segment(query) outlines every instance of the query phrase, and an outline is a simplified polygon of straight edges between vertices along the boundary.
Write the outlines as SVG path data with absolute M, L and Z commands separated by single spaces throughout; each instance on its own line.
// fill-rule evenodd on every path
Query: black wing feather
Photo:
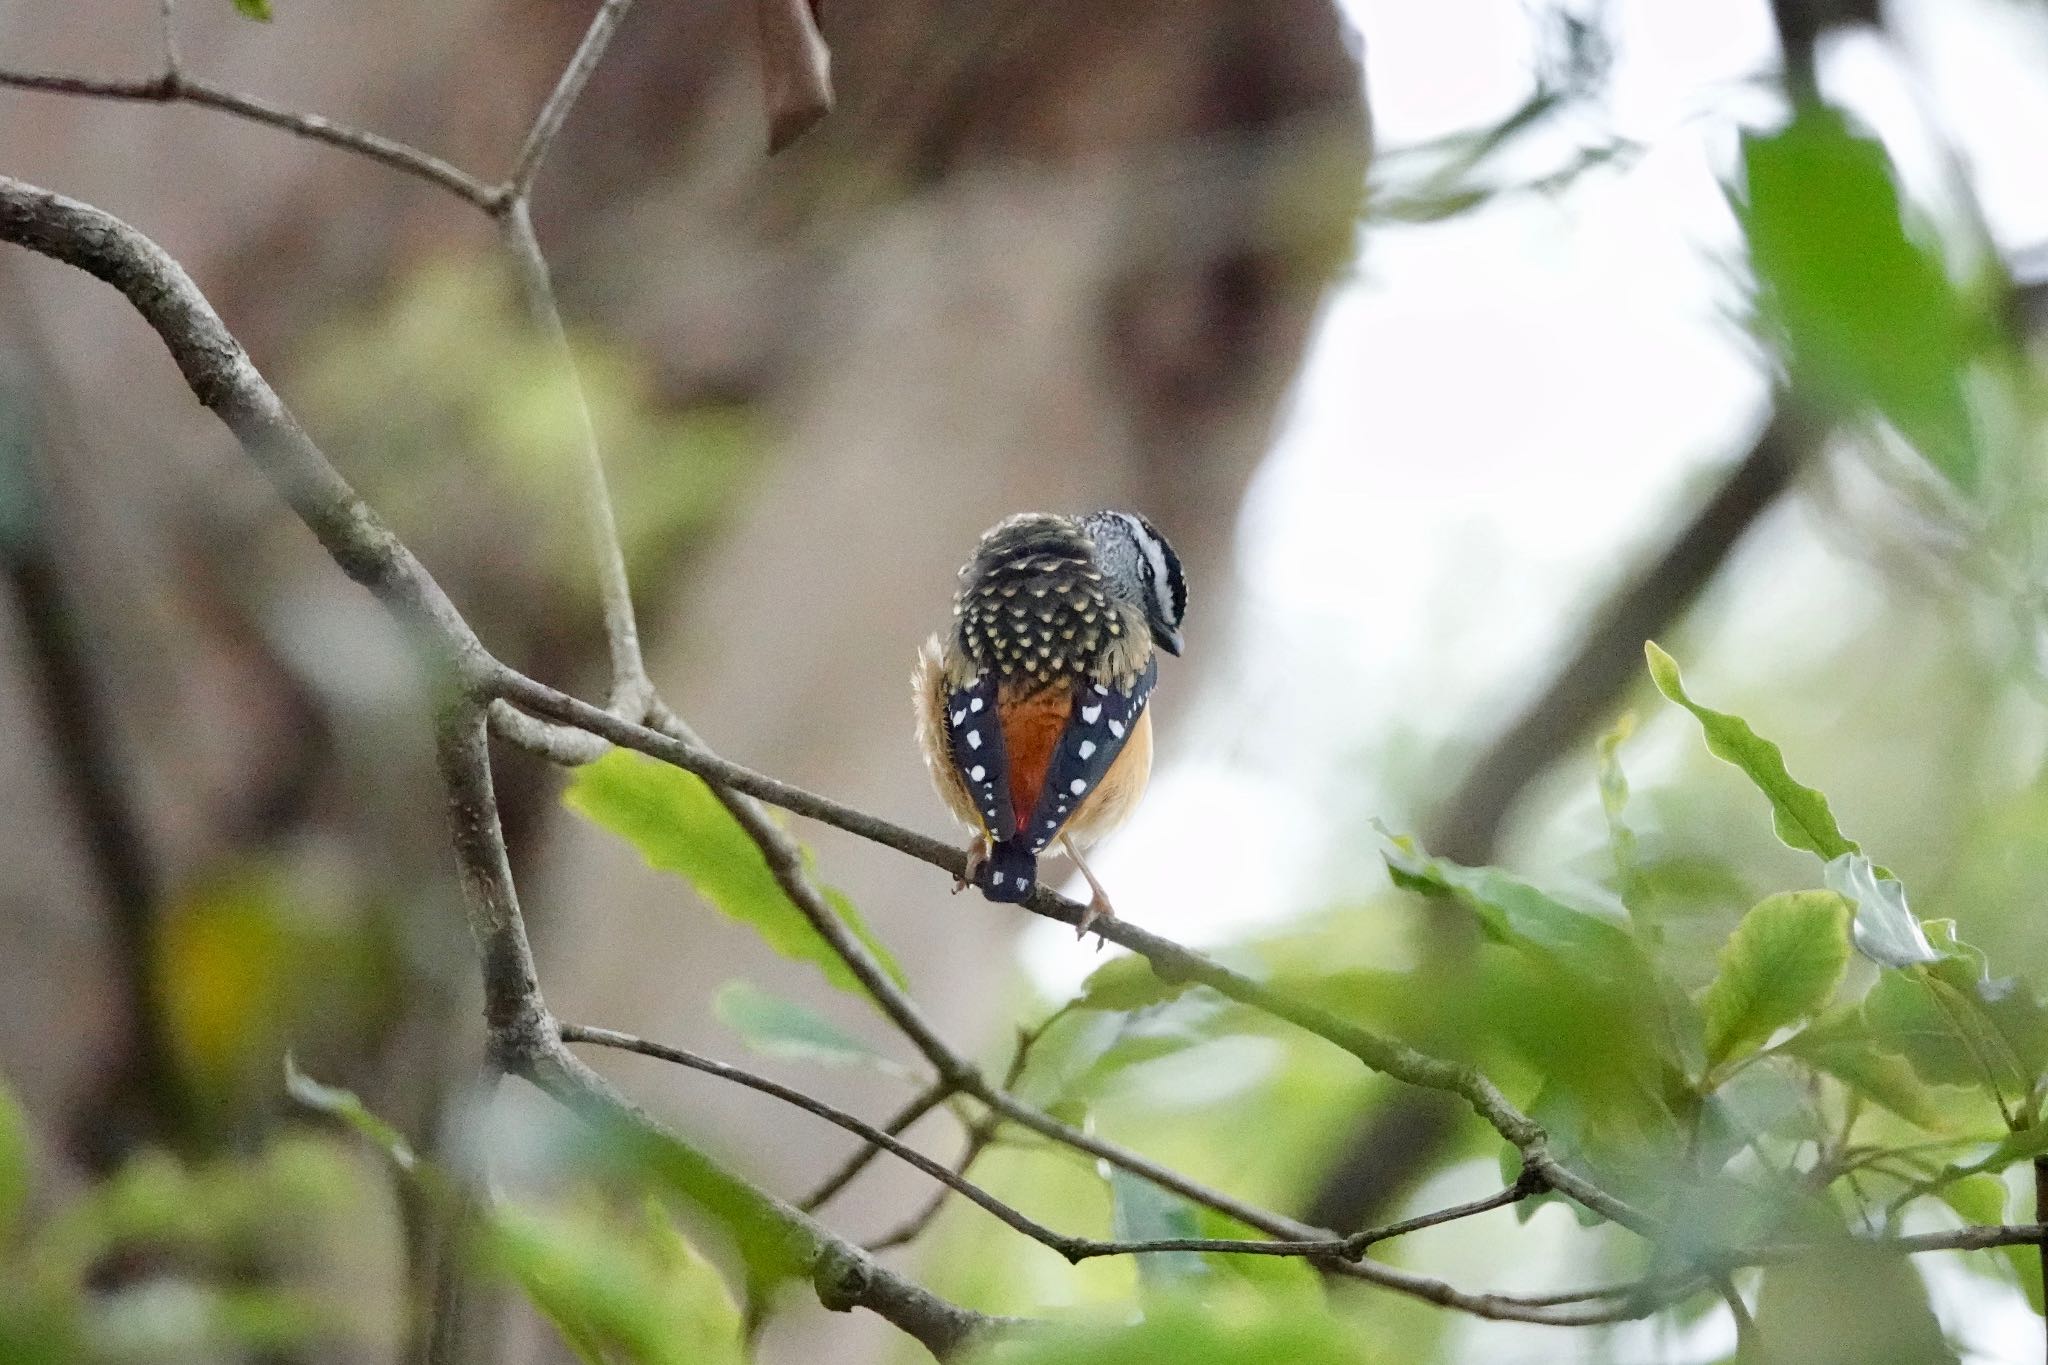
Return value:
M 945 720 L 951 760 L 993 840 L 1002 841 L 1016 836 L 1017 823 L 1011 800 L 1007 758 L 1002 729 L 996 715 L 996 678 L 985 674 L 970 685 L 951 693 L 946 699 Z
M 1034 854 L 1041 852 L 1057 837 L 1074 812 L 1103 779 L 1134 728 L 1157 679 L 1156 657 L 1124 689 L 1091 682 L 1076 689 L 1074 706 L 1055 750 L 1023 841 Z

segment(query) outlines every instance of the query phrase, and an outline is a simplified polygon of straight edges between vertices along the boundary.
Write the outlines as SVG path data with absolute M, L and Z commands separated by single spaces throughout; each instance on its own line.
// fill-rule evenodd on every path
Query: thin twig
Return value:
M 0 86 L 30 91 L 123 101 L 164 104 L 185 103 L 211 108 L 359 154 L 443 188 L 486 212 L 496 212 L 500 191 L 441 158 L 395 139 L 340 123 L 315 114 L 297 112 L 184 75 L 127 81 L 0 70 Z
M 1343 1239 L 1343 1255 L 1350 1259 L 1361 1257 L 1371 1247 L 1380 1242 L 1516 1204 L 1543 1192 L 1541 1178 L 1526 1172 L 1524 1178 L 1492 1195 L 1353 1234 Z
M 501 193 L 503 204 L 514 205 L 525 201 L 548 150 L 599 63 L 619 22 L 633 0 L 603 0 L 578 46 L 531 127 Z
M 943 1185 L 912 1215 L 887 1232 L 863 1244 L 867 1250 L 876 1253 L 910 1243 L 922 1235 L 945 1206 L 952 1187 Z M 999 1130 L 999 1124 L 991 1118 L 971 1126 L 961 1152 L 951 1168 L 956 1175 L 966 1177 L 980 1157 L 993 1142 Z
M 866 1143 L 799 1202 L 797 1206 L 807 1212 L 815 1212 L 849 1185 L 883 1150 L 874 1143 Z M 956 1092 L 943 1082 L 930 1087 L 904 1105 L 882 1125 L 882 1131 L 896 1138 L 933 1110 L 943 1104 Z
M 646 671 L 623 552 L 590 406 L 556 301 L 549 270 L 536 237 L 524 195 L 513 198 L 500 220 L 502 236 L 513 262 L 528 312 L 562 373 L 577 420 L 577 440 L 586 527 L 592 548 L 611 671 L 610 707 L 630 720 L 646 718 L 654 691 Z
M 1274 1239 L 1182 1238 L 1107 1240 L 1063 1235 L 1032 1219 L 958 1173 L 875 1126 L 802 1091 L 689 1051 L 608 1029 L 564 1024 L 559 1031 L 563 1042 L 593 1044 L 640 1054 L 718 1077 L 774 1097 L 852 1132 L 957 1192 L 1009 1226 L 1076 1263 L 1098 1257 L 1185 1251 L 1230 1254 L 1303 1257 L 1363 1255 L 1364 1245 L 1348 1239 L 1309 1242 Z M 1497 1196 L 1416 1222 L 1424 1226 L 1499 1207 L 1502 1201 Z
M 1760 1358 L 1758 1354 L 1761 1344 L 1754 1319 L 1736 1287 L 1732 1276 L 1723 1275 L 1717 1285 L 1718 1291 L 1729 1309 L 1735 1325 L 1737 1343 L 1736 1360 L 1744 1365 L 1756 1365 Z
M 175 0 L 160 0 L 159 11 L 162 47 L 164 52 L 166 77 L 173 83 L 179 82 L 182 75 L 179 47 L 176 29 Z

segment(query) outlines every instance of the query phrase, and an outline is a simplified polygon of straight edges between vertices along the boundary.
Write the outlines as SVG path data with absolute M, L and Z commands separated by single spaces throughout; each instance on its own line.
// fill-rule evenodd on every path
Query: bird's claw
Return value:
M 951 894 L 956 895 L 977 883 L 991 855 L 990 849 L 986 843 L 977 840 L 967 849 L 964 870 L 954 878 Z
M 1094 893 L 1077 926 L 1076 937 L 1078 941 L 1085 938 L 1099 919 L 1117 917 L 1105 896 L 1099 890 Z M 1102 951 L 1107 941 L 1098 931 L 1097 952 Z

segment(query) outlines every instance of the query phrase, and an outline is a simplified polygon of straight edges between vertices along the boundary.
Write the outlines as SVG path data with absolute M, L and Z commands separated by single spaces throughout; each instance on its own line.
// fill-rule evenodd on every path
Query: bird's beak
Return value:
M 1156 644 L 1167 652 L 1177 657 L 1181 655 L 1184 642 L 1181 633 L 1177 630 L 1164 627 L 1155 623 L 1151 628 Z

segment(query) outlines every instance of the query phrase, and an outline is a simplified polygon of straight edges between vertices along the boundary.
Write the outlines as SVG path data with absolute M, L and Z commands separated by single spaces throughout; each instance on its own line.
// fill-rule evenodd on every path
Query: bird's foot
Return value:
M 976 839 L 966 851 L 966 862 L 963 872 L 955 877 L 951 894 L 956 895 L 977 883 L 991 856 L 990 846 L 984 841 Z
M 1077 926 L 1077 941 L 1085 938 L 1099 919 L 1113 919 L 1117 917 L 1105 895 L 1097 887 Z M 1108 941 L 1098 932 L 1097 952 L 1101 951 Z

